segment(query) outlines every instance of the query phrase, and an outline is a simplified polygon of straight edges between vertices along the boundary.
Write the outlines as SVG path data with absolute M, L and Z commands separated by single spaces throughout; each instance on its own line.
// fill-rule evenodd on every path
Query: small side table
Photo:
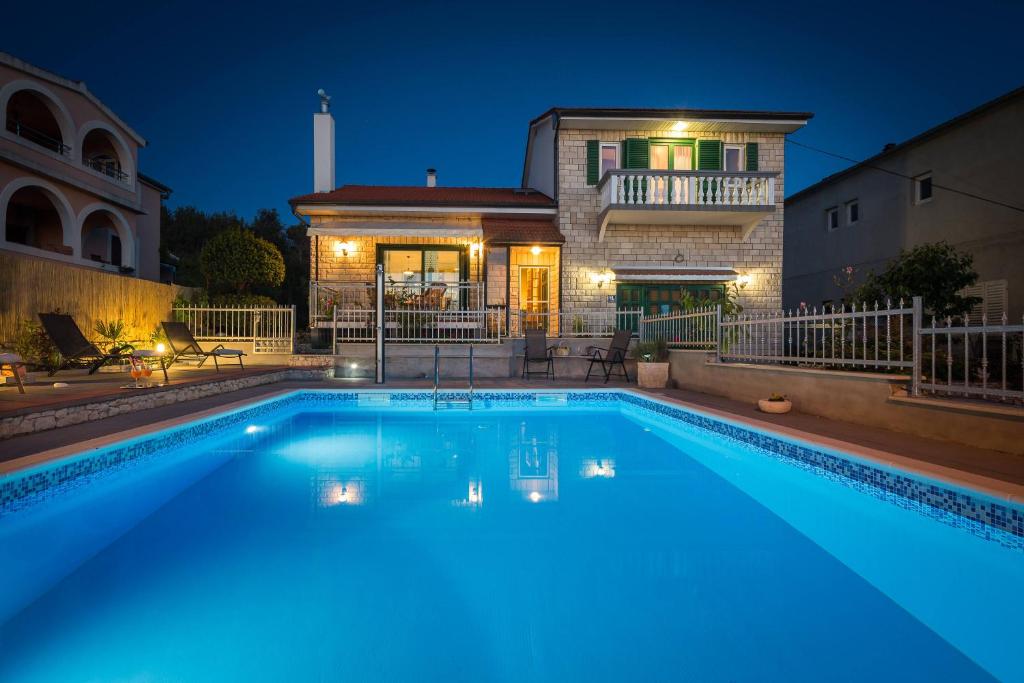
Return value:
M 163 375 L 165 379 L 165 385 L 169 384 L 169 380 L 166 366 L 163 354 L 155 350 L 147 350 L 146 349 L 133 351 L 132 356 L 136 358 L 143 359 L 158 358 Z

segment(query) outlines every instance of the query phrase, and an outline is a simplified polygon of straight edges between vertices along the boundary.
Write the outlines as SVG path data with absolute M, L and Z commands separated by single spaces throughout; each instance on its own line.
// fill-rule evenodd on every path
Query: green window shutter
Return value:
M 700 170 L 722 170 L 723 150 L 722 141 L 718 140 L 701 140 L 698 142 L 697 161 L 697 168 Z
M 586 143 L 586 185 L 596 185 L 599 180 L 600 161 L 599 144 L 599 140 L 588 140 Z
M 623 143 L 623 168 L 632 169 L 647 169 L 649 166 L 649 140 L 646 138 L 627 138 Z
M 746 145 L 746 151 L 745 155 L 746 159 L 746 171 L 750 172 L 754 172 L 758 171 L 758 156 L 759 150 L 758 143 L 752 142 L 748 142 Z

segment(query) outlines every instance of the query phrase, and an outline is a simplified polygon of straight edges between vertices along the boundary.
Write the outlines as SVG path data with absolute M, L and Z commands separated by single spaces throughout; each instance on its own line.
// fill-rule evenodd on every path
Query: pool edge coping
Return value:
M 550 394 L 564 394 L 578 392 L 615 394 L 620 393 L 678 408 L 741 428 L 752 429 L 804 446 L 819 450 L 823 448 L 836 457 L 862 461 L 868 465 L 926 480 L 1007 503 L 1020 504 L 1024 501 L 1024 485 L 952 468 L 774 423 L 692 403 L 672 397 L 650 393 L 632 387 L 593 388 L 482 389 L 478 392 Z M 68 459 L 87 457 L 96 450 L 161 432 L 190 423 L 227 414 L 301 393 L 422 393 L 424 389 L 404 388 L 344 388 L 300 387 L 283 389 L 116 432 L 84 441 L 49 449 L 0 463 L 0 478 L 15 475 L 21 471 Z

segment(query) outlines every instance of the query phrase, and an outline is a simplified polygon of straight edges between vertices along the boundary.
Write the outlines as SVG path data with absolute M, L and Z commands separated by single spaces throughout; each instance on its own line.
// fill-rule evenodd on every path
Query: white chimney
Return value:
M 436 169 L 428 168 L 426 171 L 426 187 L 436 187 L 437 174 Z
M 329 111 L 329 104 L 330 98 L 322 88 L 317 93 L 320 98 L 320 112 L 314 114 L 314 192 L 328 192 L 335 189 L 335 139 L 334 120 Z

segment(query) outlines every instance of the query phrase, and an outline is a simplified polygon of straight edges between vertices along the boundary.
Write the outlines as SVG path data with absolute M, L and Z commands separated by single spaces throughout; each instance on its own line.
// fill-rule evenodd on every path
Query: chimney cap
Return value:
M 329 105 L 331 97 L 329 96 L 323 88 L 318 89 L 316 94 L 320 99 L 320 107 L 321 113 L 329 113 Z

